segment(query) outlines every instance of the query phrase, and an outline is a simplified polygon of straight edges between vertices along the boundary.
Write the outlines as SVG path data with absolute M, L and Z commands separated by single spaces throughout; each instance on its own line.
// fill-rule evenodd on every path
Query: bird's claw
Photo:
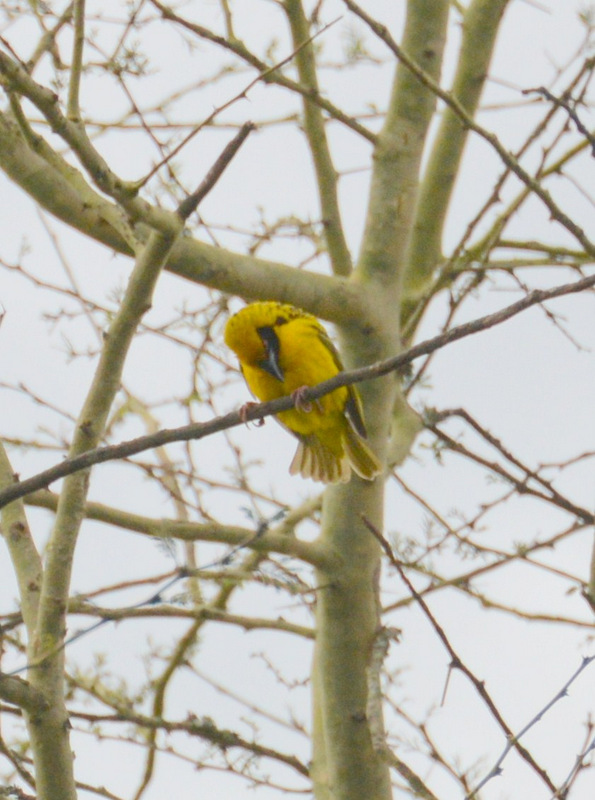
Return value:
M 242 422 L 247 425 L 249 424 L 250 420 L 247 419 L 247 416 L 250 410 L 260 404 L 250 401 L 242 405 L 239 411 L 239 415 Z M 260 427 L 265 424 L 265 420 L 263 418 L 255 420 L 252 420 L 257 427 Z
M 318 399 L 311 401 L 305 398 L 304 396 L 307 390 L 312 387 L 306 386 L 302 386 L 295 390 L 291 395 L 294 402 L 294 405 L 297 410 L 307 413 L 311 412 L 314 405 L 315 405 L 318 411 L 322 412 L 322 407 Z

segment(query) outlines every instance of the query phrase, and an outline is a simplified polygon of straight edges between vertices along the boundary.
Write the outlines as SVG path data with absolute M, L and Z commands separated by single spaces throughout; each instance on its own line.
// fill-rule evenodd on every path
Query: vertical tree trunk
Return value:
M 379 554 L 377 544 L 360 519 L 362 514 L 376 520 L 382 514 L 382 485 L 365 485 L 357 478 L 350 483 L 327 490 L 324 507 L 322 539 L 340 553 L 339 566 L 330 572 L 319 572 L 317 576 L 317 636 L 313 672 L 315 709 L 314 714 L 313 773 L 316 800 L 389 800 L 391 792 L 388 768 L 373 751 L 366 716 L 367 689 L 366 672 L 371 646 L 378 627 L 377 575 L 379 567 Z

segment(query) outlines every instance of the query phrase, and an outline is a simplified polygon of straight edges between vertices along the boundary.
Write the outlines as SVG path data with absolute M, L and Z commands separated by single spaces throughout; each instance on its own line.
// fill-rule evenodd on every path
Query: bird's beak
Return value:
M 280 345 L 278 337 L 274 330 L 269 327 L 264 327 L 257 330 L 264 346 L 266 357 L 259 366 L 282 383 L 284 380 L 284 375 L 279 362 Z
M 265 364 L 263 365 L 264 369 L 281 382 L 284 382 L 284 376 L 279 364 L 278 351 L 274 348 L 268 346 L 266 347 L 267 353 L 267 358 Z

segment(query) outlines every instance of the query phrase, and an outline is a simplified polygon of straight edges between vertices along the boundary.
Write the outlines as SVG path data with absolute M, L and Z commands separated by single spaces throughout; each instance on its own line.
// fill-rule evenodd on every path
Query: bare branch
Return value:
M 160 11 L 164 19 L 170 19 L 183 27 L 199 36 L 233 52 L 245 61 L 257 69 L 261 74 L 258 79 L 282 86 L 316 103 L 333 118 L 350 128 L 372 143 L 376 141 L 376 135 L 333 104 L 311 87 L 305 87 L 300 83 L 292 80 L 279 71 L 279 65 L 271 66 L 259 59 L 248 50 L 243 43 L 236 39 L 228 40 L 195 23 L 186 20 L 177 15 L 174 11 L 157 0 L 149 0 Z M 300 45 L 305 46 L 311 39 Z
M 504 456 L 507 460 L 525 474 L 521 479 L 517 478 L 498 464 L 470 451 L 438 428 L 432 419 L 427 428 L 441 439 L 449 449 L 467 456 L 477 463 L 481 464 L 514 485 L 519 494 L 529 494 L 551 503 L 575 515 L 587 524 L 592 524 L 594 517 L 592 512 L 575 504 L 558 492 L 551 483 L 543 478 L 524 464 L 502 445 L 500 441 L 481 426 L 466 412 L 462 408 L 440 412 L 437 416 L 436 423 L 450 416 L 457 416 L 466 421 L 471 427 Z M 532 488 L 529 482 L 534 482 L 539 485 L 539 489 Z M 428 416 L 433 417 L 431 411 Z
M 255 129 L 255 125 L 250 122 L 243 124 L 240 130 L 232 140 L 225 148 L 211 168 L 197 190 L 190 195 L 178 206 L 177 212 L 184 222 L 194 212 L 200 203 L 213 188 L 250 133 Z
M 386 27 L 372 18 L 352 0 L 343 0 L 346 6 L 364 21 L 401 61 L 420 81 L 423 85 L 429 88 L 454 111 L 463 124 L 490 144 L 502 161 L 546 206 L 554 219 L 570 232 L 589 254 L 595 255 L 595 244 L 588 238 L 583 229 L 572 220 L 555 202 L 549 192 L 522 167 L 514 156 L 504 147 L 496 136 L 476 123 L 452 94 L 444 90 L 404 52 L 390 34 Z
M 465 800 L 474 800 L 480 790 L 489 780 L 501 774 L 501 765 L 512 749 L 517 747 L 519 739 L 539 722 L 543 717 L 554 705 L 567 696 L 570 687 L 584 670 L 595 660 L 595 656 L 583 658 L 581 664 L 570 678 L 553 698 L 522 728 L 520 732 L 513 737 L 509 737 L 506 745 L 500 757 L 488 773 L 466 797 Z M 554 797 L 563 797 L 562 789 L 554 790 Z M 581 756 L 578 764 L 593 746 L 592 744 Z
M 267 403 L 256 404 L 245 410 L 233 412 L 205 423 L 195 423 L 175 429 L 168 429 L 115 445 L 97 448 L 68 459 L 28 479 L 18 482 L 0 492 L 0 508 L 12 501 L 47 486 L 58 479 L 97 464 L 134 455 L 170 442 L 196 440 L 247 422 L 259 420 L 294 407 L 294 398 L 283 397 Z M 331 379 L 304 390 L 303 395 L 304 402 L 317 399 L 339 387 L 354 384 L 382 376 L 400 369 L 419 357 L 433 352 L 453 342 L 500 324 L 529 308 L 545 301 L 569 294 L 581 292 L 595 286 L 595 275 L 547 290 L 534 290 L 520 300 L 501 310 L 456 327 L 440 335 L 414 346 L 405 352 L 387 360 L 348 372 L 343 372 Z
M 545 783 L 551 791 L 555 792 L 556 788 L 545 770 L 537 764 L 530 753 L 519 742 L 520 735 L 515 737 L 511 729 L 503 718 L 485 686 L 485 682 L 477 678 L 461 659 L 452 646 L 444 630 L 437 621 L 423 598 L 417 591 L 405 573 L 403 566 L 393 553 L 390 544 L 372 524 L 364 518 L 365 525 L 371 533 L 379 542 L 383 550 L 416 601 L 429 621 L 451 657 L 451 667 L 460 670 L 471 682 L 511 744 L 519 754 L 535 771 Z
M 67 115 L 69 119 L 75 122 L 80 122 L 80 106 L 79 102 L 80 84 L 83 66 L 82 62 L 83 56 L 85 28 L 85 0 L 75 0 L 74 7 L 74 33 L 73 50 L 68 99 L 67 106 Z
M 21 678 L 11 675 L 0 673 L 0 696 L 4 700 L 17 706 L 27 711 L 32 714 L 38 713 L 47 709 L 49 704 L 42 693 L 31 686 Z
M 567 96 L 558 97 L 552 93 L 545 87 L 540 87 L 536 88 L 523 90 L 523 94 L 539 94 L 555 106 L 559 107 L 564 109 L 575 124 L 579 131 L 591 145 L 592 154 L 595 156 L 595 138 L 582 122 L 579 117 L 570 98 Z M 593 62 L 591 62 L 591 69 L 593 66 Z

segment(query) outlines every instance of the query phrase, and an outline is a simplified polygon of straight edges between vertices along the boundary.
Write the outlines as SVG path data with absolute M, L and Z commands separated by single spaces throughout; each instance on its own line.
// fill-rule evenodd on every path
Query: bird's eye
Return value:
M 280 316 L 278 317 L 277 317 L 275 321 L 274 326 L 279 326 L 287 323 L 289 319 Z

